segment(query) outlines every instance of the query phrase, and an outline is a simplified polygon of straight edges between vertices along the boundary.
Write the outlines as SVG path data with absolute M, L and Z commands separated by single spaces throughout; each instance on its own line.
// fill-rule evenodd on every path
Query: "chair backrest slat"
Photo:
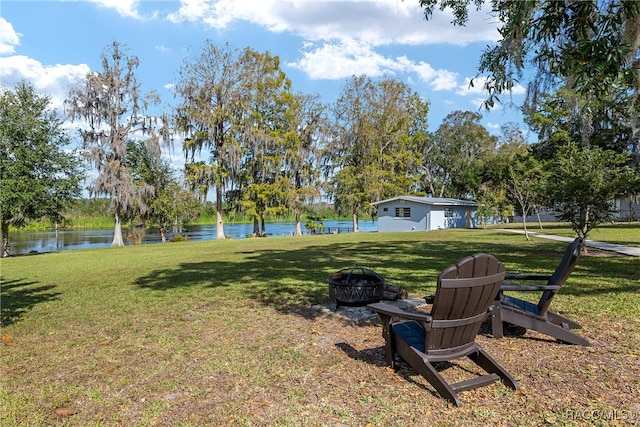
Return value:
M 568 246 L 559 265 L 551 276 L 548 281 L 547 285 L 563 286 L 575 267 L 579 258 L 583 244 L 583 238 L 578 237 Z M 551 303 L 551 302 L 558 290 L 544 291 L 538 303 L 539 312 L 542 316 L 547 311 Z
M 444 270 L 439 277 L 431 315 L 433 320 L 430 331 L 426 337 L 425 348 L 427 352 L 459 348 L 473 343 L 481 325 L 488 315 L 489 308 L 493 303 L 506 273 L 502 264 L 492 255 L 480 253 L 464 258 L 455 265 Z

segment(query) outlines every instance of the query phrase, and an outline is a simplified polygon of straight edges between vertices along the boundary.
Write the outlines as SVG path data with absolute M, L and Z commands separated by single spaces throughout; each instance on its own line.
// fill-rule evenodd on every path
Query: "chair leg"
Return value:
M 437 371 L 430 362 L 426 359 L 418 352 L 412 348 L 409 348 L 407 353 L 401 356 L 421 375 L 433 386 L 441 397 L 453 403 L 458 407 L 463 406 L 455 391 Z
M 387 365 L 393 369 L 395 369 L 395 357 L 396 351 L 393 336 L 391 321 L 391 317 L 385 314 L 379 313 L 381 319 L 382 325 L 382 335 L 385 341 L 385 354 Z
M 467 357 L 487 372 L 497 374 L 502 380 L 504 384 L 515 390 L 521 390 L 516 380 L 493 359 L 489 354 L 485 352 L 483 348 L 478 345 L 476 352 L 472 353 Z
M 502 314 L 499 300 L 496 300 L 495 304 L 491 312 L 492 334 L 495 338 L 502 338 L 504 335 L 503 331 L 503 327 Z

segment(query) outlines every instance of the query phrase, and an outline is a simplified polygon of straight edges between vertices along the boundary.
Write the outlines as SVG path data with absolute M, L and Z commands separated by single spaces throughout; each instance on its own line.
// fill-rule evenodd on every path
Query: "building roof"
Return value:
M 399 196 L 393 198 L 371 203 L 371 205 L 379 205 L 385 203 L 396 201 L 409 201 L 417 203 L 435 206 L 458 206 L 477 207 L 478 203 L 472 201 L 459 199 L 447 198 L 426 197 L 416 196 Z

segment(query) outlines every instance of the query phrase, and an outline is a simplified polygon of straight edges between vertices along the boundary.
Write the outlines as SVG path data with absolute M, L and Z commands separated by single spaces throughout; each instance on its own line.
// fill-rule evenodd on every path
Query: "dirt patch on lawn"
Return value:
M 491 336 L 489 322 L 485 323 L 477 340 L 520 384 L 522 390 L 515 392 L 500 384 L 460 393 L 464 407 L 457 408 L 440 398 L 432 386 L 401 359 L 395 372 L 385 366 L 384 341 L 380 334 L 381 328 L 376 321 L 357 326 L 333 316 L 314 319 L 316 329 L 320 324 L 325 332 L 316 338 L 329 351 L 337 351 L 337 358 L 349 358 L 344 368 L 324 373 L 324 381 L 313 386 L 317 396 L 336 396 L 336 387 L 342 391 L 339 398 L 323 403 L 347 408 L 359 420 L 370 420 L 372 416 L 359 402 L 359 397 L 364 391 L 354 392 L 366 384 L 370 387 L 365 393 L 371 396 L 374 404 L 370 408 L 373 413 L 388 405 L 401 409 L 388 419 L 399 425 L 633 425 L 640 424 L 640 404 L 637 399 L 640 394 L 640 323 L 614 319 L 599 319 L 595 322 L 579 318 L 586 326 L 580 333 L 592 343 L 590 347 L 568 345 L 536 332 L 513 326 L 505 330 L 506 338 L 496 339 Z M 469 378 L 481 373 L 474 364 L 461 360 L 445 365 L 441 374 L 452 382 Z M 348 425 L 365 425 L 367 422 L 356 422 Z M 336 350 L 328 348 L 332 344 Z

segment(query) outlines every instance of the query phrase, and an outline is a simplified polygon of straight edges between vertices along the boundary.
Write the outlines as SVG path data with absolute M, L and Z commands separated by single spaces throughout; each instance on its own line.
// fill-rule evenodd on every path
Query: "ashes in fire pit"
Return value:
M 341 305 L 350 306 L 364 306 L 371 303 L 378 302 L 383 298 L 385 279 L 370 269 L 360 267 L 344 268 L 328 278 L 330 298 L 336 301 L 336 311 Z

